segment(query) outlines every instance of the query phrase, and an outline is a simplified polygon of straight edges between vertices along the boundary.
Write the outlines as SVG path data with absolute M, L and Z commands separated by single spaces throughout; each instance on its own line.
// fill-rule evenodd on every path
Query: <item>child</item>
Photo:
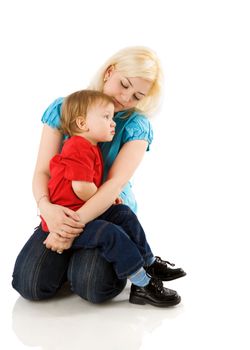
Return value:
M 50 201 L 55 204 L 59 204 L 76 211 L 96 192 L 102 181 L 103 169 L 102 157 L 97 142 L 110 142 L 115 134 L 114 108 L 113 99 L 100 92 L 88 90 L 82 90 L 69 95 L 64 101 L 62 108 L 62 114 L 61 131 L 70 137 L 64 144 L 61 153 L 53 157 L 50 163 L 51 176 L 49 186 Z M 118 204 L 110 207 L 105 213 L 86 225 L 81 235 L 75 239 L 63 240 L 63 249 L 58 249 L 57 253 L 61 254 L 64 249 L 99 248 L 101 255 L 108 261 L 113 263 L 117 275 L 120 279 L 129 278 L 132 283 L 130 297 L 130 302 L 138 304 L 151 304 L 155 306 L 165 307 L 178 304 L 181 299 L 177 292 L 163 287 L 162 281 L 172 280 L 184 276 L 185 272 L 181 269 L 172 269 L 167 266 L 169 263 L 154 256 L 148 244 L 143 230 L 136 216 L 126 205 Z M 47 248 L 50 248 L 54 236 L 50 234 L 44 242 Z M 42 217 L 42 227 L 45 232 L 50 231 Z
M 107 142 L 112 140 L 115 133 L 115 123 L 113 119 L 114 113 L 114 107 L 113 100 L 108 96 L 100 92 L 92 90 L 82 90 L 69 95 L 65 100 L 62 107 L 61 132 L 69 137 L 64 143 L 61 153 L 54 156 L 50 162 L 50 173 L 51 177 L 48 185 L 50 198 L 53 203 L 62 205 L 76 211 L 91 197 L 95 194 L 102 181 L 103 171 L 103 165 L 101 153 L 97 143 L 103 141 Z M 42 217 L 42 227 L 44 231 L 49 231 L 45 222 Z

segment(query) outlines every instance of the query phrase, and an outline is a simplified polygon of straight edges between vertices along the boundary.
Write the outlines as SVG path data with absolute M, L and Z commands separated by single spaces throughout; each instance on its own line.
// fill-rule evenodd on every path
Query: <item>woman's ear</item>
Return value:
M 82 116 L 78 116 L 76 119 L 76 123 L 78 128 L 83 131 L 87 131 L 89 130 L 87 125 L 86 122 L 85 118 Z
M 112 65 L 108 67 L 104 75 L 104 82 L 106 82 L 111 76 L 115 69 L 115 67 L 116 66 Z

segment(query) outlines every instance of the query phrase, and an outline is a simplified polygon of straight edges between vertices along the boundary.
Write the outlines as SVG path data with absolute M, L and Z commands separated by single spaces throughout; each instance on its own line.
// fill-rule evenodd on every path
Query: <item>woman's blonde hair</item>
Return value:
M 81 90 L 71 94 L 65 98 L 62 105 L 61 120 L 61 124 L 59 130 L 64 134 L 69 136 L 73 136 L 81 131 L 77 125 L 76 121 L 79 116 L 86 118 L 88 109 L 97 104 L 103 104 L 105 105 L 110 103 L 114 103 L 111 97 L 99 91 L 93 90 Z
M 147 114 L 151 114 L 158 106 L 161 93 L 163 76 L 160 62 L 156 54 L 150 49 L 146 47 L 137 46 L 133 47 L 128 47 L 119 51 L 107 60 L 97 73 L 91 82 L 89 88 L 101 91 L 103 91 L 104 81 L 104 76 L 107 70 L 110 66 L 114 66 L 116 70 L 128 77 L 137 77 L 152 81 L 152 86 L 147 96 L 146 96 L 137 104 L 136 108 Z

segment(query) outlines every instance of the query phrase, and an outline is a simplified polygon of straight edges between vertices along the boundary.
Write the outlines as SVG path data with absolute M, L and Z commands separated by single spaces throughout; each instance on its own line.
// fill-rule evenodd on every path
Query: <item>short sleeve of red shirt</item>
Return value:
M 80 142 L 76 142 L 68 145 L 64 152 L 62 152 L 63 159 L 62 162 L 65 168 L 64 175 L 65 178 L 72 181 L 80 181 L 93 182 L 95 173 L 94 167 L 95 165 L 95 160 L 96 156 L 91 147 L 88 143 L 84 142 L 78 143 Z

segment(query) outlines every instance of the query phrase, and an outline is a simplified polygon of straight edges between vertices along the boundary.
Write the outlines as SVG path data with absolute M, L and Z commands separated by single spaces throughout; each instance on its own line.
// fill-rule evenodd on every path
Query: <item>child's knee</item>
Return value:
M 128 215 L 135 215 L 131 209 L 130 208 L 130 207 L 124 204 L 120 204 L 116 205 L 117 212 L 122 213 Z

